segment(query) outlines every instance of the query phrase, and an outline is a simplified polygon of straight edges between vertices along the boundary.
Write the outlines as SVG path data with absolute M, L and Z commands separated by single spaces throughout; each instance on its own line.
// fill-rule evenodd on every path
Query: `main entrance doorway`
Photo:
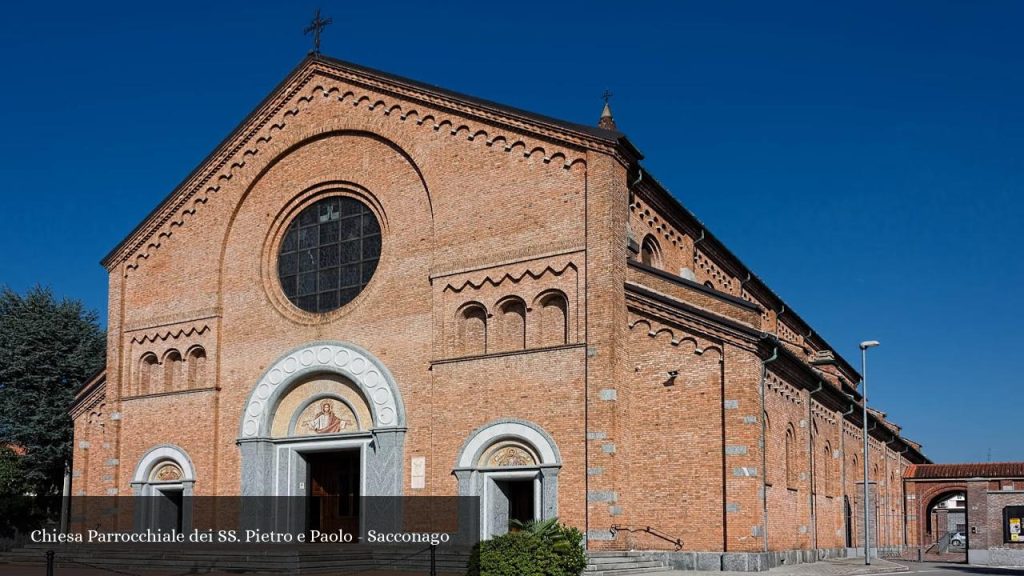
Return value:
M 335 532 L 342 530 L 347 533 L 357 534 L 359 530 L 360 498 L 360 449 L 348 449 L 338 451 L 311 453 L 306 456 L 309 479 L 309 509 L 307 517 L 307 529 L 325 532 Z

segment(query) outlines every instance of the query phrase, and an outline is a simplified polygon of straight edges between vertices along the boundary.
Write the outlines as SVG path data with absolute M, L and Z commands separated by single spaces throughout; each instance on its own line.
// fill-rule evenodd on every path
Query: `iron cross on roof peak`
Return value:
M 332 18 L 323 19 L 321 16 L 320 9 L 317 7 L 314 18 L 308 26 L 304 30 L 304 35 L 313 34 L 313 41 L 314 45 L 312 53 L 318 54 L 320 53 L 321 33 L 324 28 L 332 23 Z
M 603 101 L 604 99 L 605 104 L 608 104 L 610 100 L 613 95 L 611 91 L 606 89 L 603 93 L 602 95 Z

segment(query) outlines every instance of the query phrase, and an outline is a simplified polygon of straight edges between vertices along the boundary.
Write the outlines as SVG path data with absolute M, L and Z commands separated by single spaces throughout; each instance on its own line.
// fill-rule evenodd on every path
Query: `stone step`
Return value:
M 653 559 L 638 551 L 600 551 L 588 553 L 588 563 L 584 572 L 585 576 L 626 576 L 646 574 L 664 573 L 669 569 L 663 561 Z
M 615 570 L 584 572 L 588 576 L 627 576 L 647 574 L 663 574 L 669 570 L 664 566 L 656 566 L 658 567 L 635 568 Z
M 175 553 L 167 550 L 144 552 L 123 548 L 110 550 L 81 548 L 76 550 L 59 550 L 56 559 L 57 566 L 73 567 L 92 566 L 99 568 L 154 568 L 193 571 L 223 570 L 230 571 L 261 571 L 287 573 L 336 571 L 340 569 L 363 570 L 393 566 L 408 570 L 428 570 L 430 563 L 429 553 L 424 551 L 410 559 L 408 551 L 349 551 L 311 550 L 300 555 L 293 551 L 278 551 L 272 554 L 257 550 L 235 551 L 230 552 L 193 550 L 185 553 Z M 14 549 L 0 555 L 0 564 L 12 564 L 36 566 L 44 565 L 46 547 Z M 438 552 L 435 557 L 437 567 L 441 572 L 464 573 L 469 558 L 466 553 L 450 552 Z
M 638 555 L 594 556 L 588 556 L 588 564 L 596 565 L 600 564 L 628 562 L 647 561 L 652 561 L 648 558 L 646 558 L 642 555 L 636 554 Z
M 651 567 L 661 568 L 665 567 L 664 563 L 657 561 L 651 560 L 647 561 L 609 562 L 604 562 L 596 564 L 589 564 L 585 570 L 588 573 L 598 571 L 620 570 L 636 568 L 653 568 Z

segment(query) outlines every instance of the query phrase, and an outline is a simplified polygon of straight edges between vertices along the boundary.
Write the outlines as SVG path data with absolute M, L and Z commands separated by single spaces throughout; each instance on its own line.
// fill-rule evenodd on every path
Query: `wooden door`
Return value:
M 342 530 L 347 533 L 357 534 L 359 526 L 360 470 L 359 450 L 343 451 L 317 454 L 307 457 L 310 474 L 310 494 L 311 498 L 310 521 L 310 529 L 315 529 L 325 532 L 335 532 Z

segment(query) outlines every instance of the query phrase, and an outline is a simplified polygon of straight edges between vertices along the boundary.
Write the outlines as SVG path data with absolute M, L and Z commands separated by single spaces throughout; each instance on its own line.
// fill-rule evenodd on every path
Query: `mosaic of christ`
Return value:
M 333 399 L 325 399 L 313 403 L 305 409 L 298 419 L 299 426 L 308 433 L 323 434 L 337 433 L 357 429 L 356 420 L 350 408 L 340 401 Z

